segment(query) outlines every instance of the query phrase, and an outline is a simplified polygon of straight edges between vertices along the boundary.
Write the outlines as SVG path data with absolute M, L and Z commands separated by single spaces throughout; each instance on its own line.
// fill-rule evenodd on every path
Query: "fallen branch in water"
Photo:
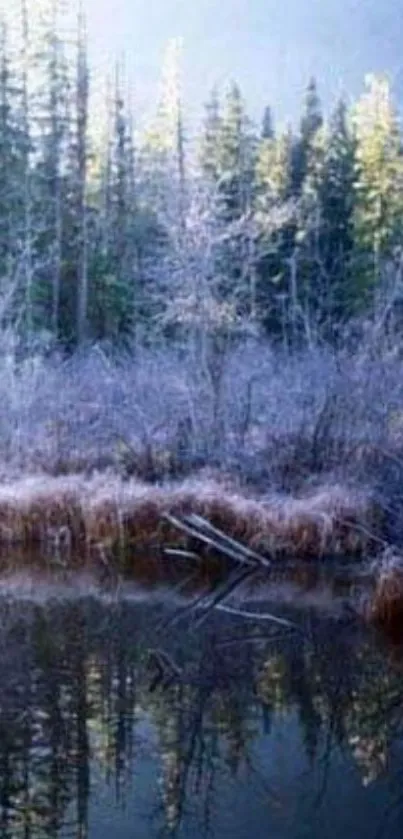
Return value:
M 174 681 L 182 678 L 182 671 L 179 667 L 165 651 L 158 649 L 153 649 L 149 651 L 149 663 L 154 665 L 156 672 L 154 678 L 149 687 L 149 692 L 154 692 L 158 686 L 162 685 L 165 688 L 169 687 Z
M 275 634 L 266 635 L 259 633 L 224 639 L 223 641 L 216 641 L 216 649 L 225 649 L 244 644 L 254 644 L 263 643 L 266 645 L 270 642 L 280 642 L 290 638 L 290 633 L 279 632 Z M 288 628 L 292 630 L 295 630 L 294 624 Z
M 216 589 L 211 599 L 198 605 L 203 607 L 204 611 L 203 615 L 196 621 L 196 626 L 200 626 L 213 609 L 218 609 L 220 605 L 224 601 L 237 589 L 241 586 L 242 583 L 251 578 L 255 572 L 248 569 L 249 570 L 238 573 L 228 579 L 226 583 Z
M 227 606 L 223 604 L 220 604 L 215 607 L 219 610 L 235 616 L 257 621 L 267 621 L 298 631 L 302 631 L 298 625 L 293 622 L 283 618 L 281 618 L 270 613 L 258 613 Z
M 272 565 L 269 560 L 224 533 L 199 515 L 193 514 L 185 519 L 186 521 L 195 526 L 196 532 L 202 533 L 204 531 L 210 532 L 218 537 L 220 548 L 224 553 L 230 549 L 235 550 L 242 559 L 249 559 L 259 565 L 268 568 Z
M 215 533 L 218 533 L 220 538 L 214 538 L 203 531 L 199 526 L 195 526 L 190 517 L 180 519 L 167 513 L 163 516 L 169 523 L 187 535 L 202 542 L 202 543 L 216 551 L 224 554 L 235 561 L 250 565 L 253 564 L 240 546 L 235 550 L 229 545 L 229 541 L 225 539 L 225 535 L 215 529 Z M 236 544 L 232 539 L 234 545 Z
M 220 544 L 214 539 L 212 537 L 200 532 L 200 531 L 191 525 L 187 524 L 186 520 L 182 520 L 170 514 L 164 513 L 164 519 L 179 531 L 183 532 L 185 535 L 198 540 L 208 547 L 216 551 L 220 552 L 221 548 Z M 232 553 L 232 558 L 237 560 L 237 557 Z M 231 555 L 228 551 L 226 555 Z
M 186 559 L 191 559 L 200 562 L 200 556 L 194 552 L 182 549 L 168 548 L 164 548 L 164 554 L 173 558 Z

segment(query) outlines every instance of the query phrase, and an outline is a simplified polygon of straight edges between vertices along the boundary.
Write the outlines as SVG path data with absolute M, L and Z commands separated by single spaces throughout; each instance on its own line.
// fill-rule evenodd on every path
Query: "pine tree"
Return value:
M 85 18 L 80 7 L 78 26 L 76 98 L 75 166 L 76 184 L 76 205 L 78 237 L 77 288 L 76 319 L 76 337 L 79 343 L 83 341 L 88 337 L 88 299 L 89 295 L 88 260 L 88 242 L 87 183 L 88 141 L 87 129 L 88 123 L 89 73 L 88 69 Z
M 117 340 L 130 334 L 134 324 L 134 303 L 136 280 L 136 223 L 134 157 L 133 140 L 130 123 L 123 96 L 120 68 L 116 65 L 114 98 L 111 104 L 112 111 L 110 132 L 104 150 L 105 156 L 103 174 L 101 178 L 98 207 L 100 211 L 97 226 L 96 246 L 91 255 L 90 265 L 92 280 L 92 288 L 89 300 L 89 317 L 92 338 L 101 339 L 105 338 Z
M 293 140 L 291 131 L 287 130 L 276 138 L 263 138 L 258 145 L 256 157 L 255 172 L 256 205 L 259 211 L 271 210 L 273 206 L 280 204 L 291 197 L 292 179 L 292 158 Z
M 272 111 L 270 107 L 271 106 L 267 106 L 264 111 L 262 122 L 261 135 L 261 140 L 273 140 L 275 136 L 273 121 Z
M 34 277 L 33 254 L 34 237 L 33 232 L 33 214 L 32 210 L 33 198 L 32 194 L 33 190 L 31 166 L 32 153 L 34 149 L 31 133 L 31 125 L 28 86 L 29 62 L 29 51 L 30 33 L 27 0 L 21 0 L 20 10 L 22 38 L 21 45 L 22 86 L 21 95 L 21 105 L 23 138 L 22 153 L 23 183 L 23 229 L 22 236 L 24 256 L 23 261 L 24 289 L 24 320 L 28 339 L 33 333 L 33 281 Z
M 162 112 L 165 123 L 172 161 L 174 185 L 177 197 L 176 205 L 180 226 L 183 227 L 186 201 L 186 178 L 185 145 L 181 74 L 182 40 L 177 38 L 170 41 L 168 46 L 163 71 L 163 97 L 161 103 Z
M 253 173 L 255 144 L 249 120 L 246 113 L 242 95 L 239 87 L 236 83 L 232 83 L 227 90 L 224 102 L 219 134 L 218 159 L 219 183 L 221 194 L 225 203 L 227 220 L 239 219 L 251 206 L 253 189 Z
M 13 238 L 15 234 L 15 225 L 16 219 L 11 209 L 15 203 L 15 185 L 14 180 L 16 175 L 15 166 L 15 106 L 16 106 L 10 62 L 8 51 L 6 28 L 5 24 L 1 22 L 0 27 L 0 156 L 1 160 L 0 175 L 0 276 L 2 283 L 9 272 L 9 264 L 13 249 Z
M 37 152 L 34 172 L 35 180 L 35 202 L 34 209 L 37 217 L 42 219 L 41 232 L 37 242 L 41 257 L 45 264 L 34 287 L 35 295 L 36 320 L 39 327 L 49 329 L 57 339 L 60 329 L 60 305 L 62 288 L 63 210 L 65 195 L 64 172 L 69 135 L 69 104 L 70 82 L 67 63 L 64 53 L 64 44 L 59 31 L 60 0 L 52 0 L 49 9 L 49 17 L 43 20 L 44 30 L 41 47 L 37 60 L 40 64 L 44 79 L 43 87 L 37 96 L 35 119 L 39 126 L 40 131 L 37 141 Z
M 289 128 L 276 139 L 262 139 L 259 145 L 256 162 L 255 179 L 256 188 L 255 205 L 255 217 L 260 233 L 258 242 L 257 283 L 257 290 L 256 294 L 258 319 L 273 338 L 280 335 L 284 338 L 286 302 L 289 296 L 289 276 L 288 262 L 294 246 L 294 207 L 292 197 L 292 171 L 294 139 Z
M 256 146 L 256 142 L 251 123 L 248 117 L 240 88 L 236 83 L 232 83 L 225 92 L 218 137 L 218 174 L 217 191 L 223 224 L 227 226 L 226 246 L 222 248 L 220 271 L 223 278 L 222 286 L 223 298 L 233 300 L 237 295 L 239 315 L 254 319 L 256 311 L 256 256 L 252 217 L 254 201 L 255 183 L 254 177 Z
M 350 127 L 345 103 L 341 100 L 331 117 L 325 154 L 323 177 L 319 192 L 321 204 L 321 259 L 325 270 L 326 294 L 326 315 L 337 322 L 355 313 L 360 303 L 360 290 L 355 281 L 353 272 L 354 240 L 355 168 L 355 139 Z
M 349 127 L 345 103 L 340 102 L 331 118 L 329 125 L 318 128 L 311 141 L 307 158 L 307 167 L 300 200 L 297 237 L 298 251 L 298 295 L 304 312 L 305 322 L 309 329 L 325 330 L 327 337 L 334 337 L 341 321 L 356 310 L 360 294 L 352 276 L 352 264 L 354 243 L 353 219 L 355 195 L 355 139 Z
M 265 223 L 270 235 L 263 236 L 263 254 L 259 260 L 258 273 L 258 294 L 260 318 L 266 329 L 274 336 L 280 336 L 287 341 L 290 330 L 295 341 L 298 333 L 297 321 L 305 318 L 302 301 L 306 295 L 301 268 L 302 228 L 306 223 L 307 207 L 307 196 L 312 187 L 305 183 L 309 167 L 313 178 L 312 164 L 315 157 L 319 165 L 320 130 L 323 124 L 320 101 L 317 92 L 316 81 L 311 79 L 306 92 L 298 137 L 294 137 L 290 130 L 275 141 L 268 139 L 261 141 L 256 167 L 257 195 L 256 208 L 261 222 L 267 217 L 272 223 Z M 300 204 L 298 225 L 296 209 L 305 190 L 304 200 Z M 277 210 L 278 220 L 273 219 L 273 208 Z
M 293 190 L 295 195 L 299 195 L 302 189 L 303 183 L 307 174 L 308 160 L 311 146 L 316 134 L 323 124 L 323 119 L 320 100 L 318 94 L 316 80 L 311 78 L 306 91 L 303 104 L 303 111 L 300 124 L 299 136 L 294 144 L 293 157 Z
M 183 226 L 186 201 L 186 180 L 185 137 L 182 99 L 181 64 L 182 40 L 175 38 L 168 43 L 162 69 L 159 100 L 156 114 L 145 134 L 142 152 L 142 166 L 151 199 L 164 216 L 170 215 L 172 219 L 177 218 Z
M 366 90 L 355 108 L 354 121 L 357 142 L 356 155 L 356 200 L 355 227 L 357 244 L 364 257 L 368 281 L 375 284 L 379 279 L 382 261 L 392 256 L 394 246 L 401 241 L 403 202 L 403 163 L 398 120 L 392 100 L 388 79 L 371 75 L 366 78 Z
M 31 177 L 29 163 L 30 136 L 25 107 L 25 74 L 18 71 L 17 62 L 13 62 L 9 49 L 6 26 L 0 23 L 0 156 L 1 160 L 0 173 L 0 293 L 5 296 L 3 306 L 3 316 L 10 320 L 17 320 L 21 329 L 30 325 L 32 273 L 31 247 L 32 243 L 30 206 Z
M 295 301 L 300 312 L 299 319 L 306 333 L 318 330 L 321 318 L 325 316 L 327 298 L 329 291 L 329 285 L 325 255 L 325 228 L 324 185 L 326 169 L 326 153 L 328 142 L 328 127 L 322 126 L 314 133 L 307 151 L 306 170 L 299 200 L 295 241 L 296 245 L 295 254 L 296 262 L 295 266 L 297 282 L 295 288 Z
M 203 123 L 199 147 L 199 163 L 202 174 L 211 184 L 216 184 L 220 176 L 220 142 L 222 119 L 220 103 L 217 88 L 214 87 L 205 106 L 205 115 Z
M 304 101 L 303 112 L 300 124 L 300 134 L 302 139 L 308 143 L 314 136 L 323 124 L 323 120 L 321 104 L 317 89 L 316 79 L 312 77 L 309 82 L 306 92 Z

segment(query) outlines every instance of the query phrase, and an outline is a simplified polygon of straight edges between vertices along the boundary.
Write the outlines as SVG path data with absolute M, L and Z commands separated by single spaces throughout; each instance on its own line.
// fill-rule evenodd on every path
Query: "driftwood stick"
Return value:
M 240 552 L 241 555 L 255 561 L 255 563 L 267 568 L 271 567 L 271 562 L 266 558 L 226 534 L 214 526 L 207 520 L 196 514 L 192 514 L 184 519 L 191 524 L 194 524 L 198 527 L 212 533 L 220 539 L 224 545 L 228 544 L 232 548 Z
M 220 553 L 223 553 L 230 558 L 239 563 L 247 564 L 248 566 L 257 565 L 238 551 L 234 551 L 232 548 L 225 546 L 220 542 L 208 535 L 202 532 L 198 529 L 182 520 L 167 513 L 164 516 L 168 522 L 193 538 L 199 540 Z

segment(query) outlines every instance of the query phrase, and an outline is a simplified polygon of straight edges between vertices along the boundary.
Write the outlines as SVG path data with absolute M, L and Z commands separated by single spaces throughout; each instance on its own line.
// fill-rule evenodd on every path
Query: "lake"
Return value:
M 401 837 L 403 824 L 403 655 L 362 624 L 344 607 L 342 593 L 336 608 L 332 600 L 308 596 L 296 602 L 290 595 L 273 607 L 273 593 L 262 591 L 252 606 L 261 616 L 272 610 L 295 624 L 296 629 L 253 617 L 212 610 L 208 613 L 187 609 L 187 601 L 167 586 L 123 586 L 118 593 L 103 593 L 86 580 L 72 584 L 30 580 L 23 576 L 2 581 L 0 600 L 0 837 L 46 837 L 102 839 L 152 839 L 165 836 L 253 839 L 320 839 Z

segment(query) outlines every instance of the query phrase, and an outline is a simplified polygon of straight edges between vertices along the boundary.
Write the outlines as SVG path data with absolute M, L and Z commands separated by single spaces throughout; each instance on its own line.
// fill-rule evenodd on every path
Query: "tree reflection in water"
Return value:
M 308 607 L 297 616 L 303 623 L 304 635 L 218 613 L 196 628 L 190 618 L 171 622 L 172 605 L 146 596 L 130 601 L 108 602 L 94 596 L 37 603 L 8 596 L 0 599 L 0 816 L 2 837 L 99 837 L 106 806 L 116 839 L 137 835 L 152 836 L 181 832 L 181 836 L 220 835 L 222 810 L 243 791 L 245 811 L 259 795 L 267 823 L 260 821 L 262 837 L 278 819 L 278 837 L 315 836 L 312 826 L 321 807 L 326 806 L 335 771 L 355 784 L 377 791 L 379 824 L 390 837 L 391 823 L 400 812 L 400 798 L 393 785 L 399 776 L 399 739 L 402 723 L 402 672 L 398 655 L 392 658 L 376 639 L 355 622 Z M 231 835 L 247 836 L 241 825 Z M 357 813 L 351 823 L 360 823 Z

